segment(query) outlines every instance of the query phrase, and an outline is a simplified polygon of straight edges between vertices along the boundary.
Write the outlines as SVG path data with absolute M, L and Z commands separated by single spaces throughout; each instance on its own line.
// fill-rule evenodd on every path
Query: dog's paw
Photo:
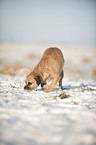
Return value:
M 62 90 L 63 90 L 65 89 L 61 86 L 58 87 Z
M 48 85 L 44 85 L 42 88 L 46 90 L 50 87 Z
M 49 87 L 48 90 L 47 88 L 45 92 L 48 93 L 52 91 L 51 87 L 50 89 Z
M 48 93 L 51 91 L 47 89 L 45 92 Z

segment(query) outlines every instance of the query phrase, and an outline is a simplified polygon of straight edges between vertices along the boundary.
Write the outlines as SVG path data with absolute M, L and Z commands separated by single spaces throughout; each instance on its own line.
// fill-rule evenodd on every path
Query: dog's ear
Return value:
M 42 79 L 41 76 L 36 76 L 35 79 L 37 83 L 38 86 L 40 84 Z

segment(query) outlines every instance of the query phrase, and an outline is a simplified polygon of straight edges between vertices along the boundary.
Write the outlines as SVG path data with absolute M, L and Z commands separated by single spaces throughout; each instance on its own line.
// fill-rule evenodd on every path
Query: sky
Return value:
M 48 41 L 55 42 L 60 42 L 76 44 L 89 44 L 91 45 L 96 44 L 96 0 L 0 0 L 0 41 L 11 41 L 36 42 L 50 42 Z

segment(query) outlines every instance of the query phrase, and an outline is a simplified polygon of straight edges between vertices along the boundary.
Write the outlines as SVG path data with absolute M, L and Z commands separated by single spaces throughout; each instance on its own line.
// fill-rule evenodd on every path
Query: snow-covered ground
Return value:
M 96 58 L 95 55 L 96 49 L 88 47 L 79 47 L 73 46 L 75 47 L 60 45 L 54 45 L 61 49 L 65 57 L 65 76 L 63 80 L 63 84 L 64 90 L 59 90 L 58 83 L 52 92 L 46 93 L 42 90 L 40 86 L 35 90 L 28 92 L 23 89 L 24 85 L 24 81 L 26 76 L 24 72 L 25 70 L 23 67 L 18 73 L 14 75 L 8 75 L 0 74 L 0 145 L 95 145 L 96 143 L 96 82 L 96 76 L 92 75 L 95 70 L 95 62 Z M 25 44 L 27 45 L 22 44 L 0 43 L 0 56 L 1 70 L 4 63 L 11 64 L 18 63 L 27 66 L 35 66 L 41 57 L 43 52 L 47 47 L 52 46 L 52 44 Z M 65 93 L 68 97 L 64 99 L 60 99 L 60 94 Z

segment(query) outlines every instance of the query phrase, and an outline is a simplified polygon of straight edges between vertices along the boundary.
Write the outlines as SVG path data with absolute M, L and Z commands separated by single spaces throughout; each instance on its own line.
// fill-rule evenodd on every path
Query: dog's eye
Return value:
M 28 82 L 28 85 L 32 85 L 32 83 L 30 82 Z

